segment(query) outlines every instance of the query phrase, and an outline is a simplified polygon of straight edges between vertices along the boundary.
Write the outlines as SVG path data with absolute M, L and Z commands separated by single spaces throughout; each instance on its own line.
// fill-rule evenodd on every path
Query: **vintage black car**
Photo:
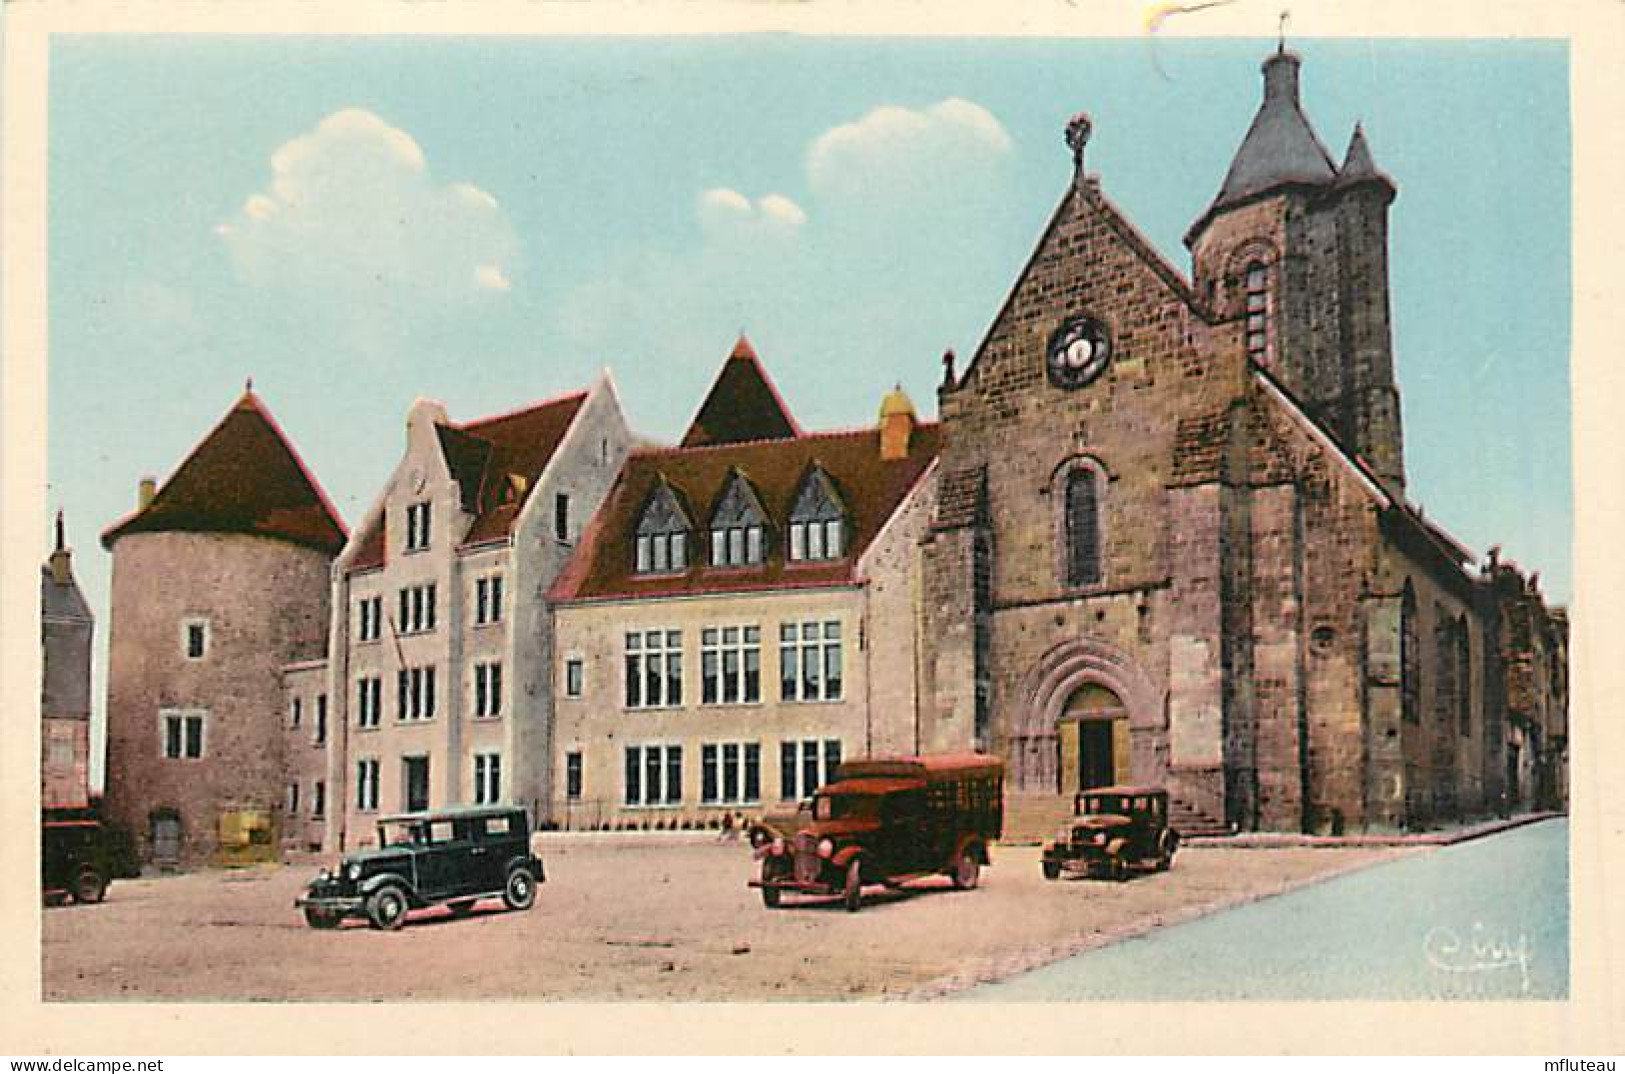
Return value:
M 1055 880 L 1065 871 L 1090 875 L 1101 874 L 1117 880 L 1126 880 L 1133 869 L 1167 870 L 1171 865 L 1180 837 L 1168 824 L 1168 796 L 1166 790 L 1154 787 L 1108 786 L 1081 792 L 1074 797 L 1074 819 L 1043 849 L 1042 868 L 1045 878 Z
M 988 844 L 1002 832 L 1002 763 L 992 756 L 966 755 L 853 760 L 841 764 L 834 780 L 815 791 L 810 812 L 798 814 L 800 825 L 792 835 L 770 831 L 757 850 L 762 870 L 751 886 L 760 888 L 765 906 L 778 907 L 785 892 L 840 896 L 848 912 L 861 908 L 863 887 L 874 884 L 896 887 L 912 879 L 945 873 L 959 889 L 976 887 L 981 866 L 989 864 Z
M 114 859 L 115 855 L 100 820 L 88 815 L 81 816 L 69 812 L 53 813 L 48 811 L 42 822 L 42 891 L 46 902 L 60 902 L 70 897 L 78 903 L 96 903 L 102 901 L 112 876 L 124 874 Z
M 500 896 L 510 909 L 523 910 L 534 904 L 536 886 L 545 880 L 542 860 L 531 852 L 529 816 L 523 808 L 503 806 L 457 808 L 384 817 L 378 821 L 378 845 L 349 852 L 334 870 L 323 870 L 295 903 L 313 928 L 335 928 L 347 917 L 365 917 L 374 929 L 399 929 L 410 910 L 444 904 L 455 916 L 469 913 L 481 898 Z

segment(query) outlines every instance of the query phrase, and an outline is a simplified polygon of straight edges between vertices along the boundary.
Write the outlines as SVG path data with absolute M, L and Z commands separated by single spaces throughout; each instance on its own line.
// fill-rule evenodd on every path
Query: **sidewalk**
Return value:
M 1181 846 L 1244 849 L 1448 846 L 1534 823 L 1563 816 L 1556 812 L 1536 812 L 1504 818 L 1496 818 L 1463 827 L 1416 833 L 1392 833 L 1337 836 L 1260 832 L 1221 836 L 1193 837 L 1182 841 Z

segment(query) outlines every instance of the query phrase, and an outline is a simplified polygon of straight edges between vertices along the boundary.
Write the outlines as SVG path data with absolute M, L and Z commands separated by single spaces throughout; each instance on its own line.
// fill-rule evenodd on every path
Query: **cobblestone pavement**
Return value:
M 1112 941 L 1401 855 L 1434 852 L 1396 849 L 1182 849 L 1172 871 L 1129 881 L 1042 880 L 1036 847 L 996 848 L 979 889 L 960 893 L 940 879 L 925 880 L 897 895 L 877 888 L 861 913 L 848 915 L 835 902 L 788 900 L 784 909 L 768 911 L 746 883 L 755 869 L 747 847 L 704 841 L 654 843 L 604 838 L 555 839 L 543 845 L 548 877 L 531 912 L 513 913 L 491 900 L 466 919 L 453 921 L 441 910 L 420 912 L 398 933 L 378 933 L 357 922 L 336 933 L 308 929 L 292 903 L 315 866 L 275 866 L 116 882 L 102 906 L 50 908 L 43 912 L 43 987 L 45 1000 L 435 1000 L 493 998 L 580 1000 L 797 1000 L 930 998 Z

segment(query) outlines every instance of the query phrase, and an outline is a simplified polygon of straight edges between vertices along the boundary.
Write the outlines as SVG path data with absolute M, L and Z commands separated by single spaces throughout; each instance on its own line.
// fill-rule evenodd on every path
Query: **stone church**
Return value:
M 939 397 L 943 437 L 936 516 L 922 551 L 927 582 L 922 635 L 935 641 L 920 685 L 941 738 L 962 734 L 1008 759 L 1012 793 L 1051 796 L 1112 782 L 1167 785 L 1182 829 L 1340 832 L 1428 825 L 1492 811 L 1518 795 L 1518 760 L 1509 761 L 1500 606 L 1486 568 L 1407 499 L 1400 401 L 1390 329 L 1387 216 L 1397 191 L 1356 125 L 1340 164 L 1318 139 L 1299 102 L 1300 58 L 1283 48 L 1263 61 L 1263 101 L 1212 201 L 1184 236 L 1193 262 L 1188 276 L 1149 244 L 1084 168 L 1090 121 L 1079 115 L 1067 128 L 1075 177 L 968 367 L 956 373 L 950 355 Z

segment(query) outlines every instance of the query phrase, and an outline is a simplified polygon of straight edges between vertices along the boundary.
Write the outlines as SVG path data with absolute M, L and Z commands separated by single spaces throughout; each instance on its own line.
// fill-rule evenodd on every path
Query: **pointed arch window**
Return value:
M 845 556 L 847 527 L 846 511 L 828 475 L 821 468 L 814 468 L 805 478 L 791 508 L 789 532 L 789 559 L 794 562 L 837 560 Z
M 1080 460 L 1065 471 L 1062 486 L 1062 527 L 1064 554 L 1064 572 L 1066 583 L 1071 586 L 1094 585 L 1102 580 L 1102 548 L 1101 473 L 1096 467 Z
M 1417 607 L 1414 589 L 1408 579 L 1402 597 L 1399 628 L 1400 662 L 1401 714 L 1404 722 L 1415 724 L 1420 722 L 1420 658 L 1416 623 Z
M 642 574 L 681 573 L 687 569 L 687 546 L 690 524 L 670 486 L 661 483 L 649 498 L 639 519 L 635 536 L 635 572 Z
M 746 566 L 760 564 L 765 555 L 765 516 L 758 499 L 742 476 L 736 472 L 713 512 L 710 531 L 710 564 L 714 567 Z
M 1457 690 L 1459 733 L 1464 736 L 1470 736 L 1472 732 L 1472 715 L 1471 644 L 1467 616 L 1458 616 L 1455 629 L 1455 672 Z

